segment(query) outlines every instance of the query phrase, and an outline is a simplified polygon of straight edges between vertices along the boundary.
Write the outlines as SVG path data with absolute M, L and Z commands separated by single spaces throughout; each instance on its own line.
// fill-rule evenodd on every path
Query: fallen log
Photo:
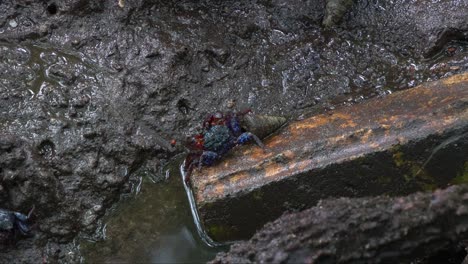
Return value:
M 224 241 L 246 239 L 267 222 L 276 219 L 285 211 L 300 210 L 313 206 L 321 199 L 329 197 L 360 197 L 386 194 L 394 196 L 405 195 L 423 190 L 429 191 L 457 183 L 468 182 L 468 72 L 442 80 L 424 84 L 418 87 L 389 95 L 383 98 L 375 98 L 361 104 L 345 107 L 298 121 L 292 122 L 278 134 L 265 140 L 266 151 L 254 146 L 239 147 L 215 166 L 203 167 L 201 171 L 195 170 L 191 178 L 191 184 L 200 219 L 208 234 L 214 241 Z
M 433 255 L 456 243 L 468 238 L 468 186 L 454 186 L 431 193 L 418 193 L 403 197 L 392 198 L 385 196 L 370 198 L 348 198 L 330 199 L 319 202 L 316 206 L 298 213 L 289 213 L 266 225 L 248 241 L 234 244 L 227 253 L 219 253 L 211 264 L 228 263 L 388 263 L 403 263 Z

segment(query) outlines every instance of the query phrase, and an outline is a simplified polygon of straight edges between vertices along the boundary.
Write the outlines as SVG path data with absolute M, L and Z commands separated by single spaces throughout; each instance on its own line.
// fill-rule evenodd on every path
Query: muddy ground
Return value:
M 40 259 L 50 262 L 80 261 L 80 253 L 73 240 L 78 236 L 95 236 L 100 219 L 122 194 L 130 191 L 137 174 L 142 171 L 158 176 L 162 165 L 174 155 L 181 152 L 181 147 L 172 148 L 169 141 L 174 138 L 179 142 L 195 131 L 201 119 L 209 113 L 220 110 L 252 108 L 253 112 L 298 118 L 342 105 L 357 103 L 370 97 L 381 96 L 468 69 L 468 3 L 464 1 L 419 1 L 399 0 L 388 3 L 381 1 L 357 1 L 344 17 L 342 23 L 330 29 L 324 29 L 321 24 L 325 11 L 325 1 L 274 1 L 125 1 L 122 8 L 117 1 L 66 0 L 62 1 L 6 1 L 0 3 L 0 207 L 25 212 L 35 205 L 32 221 L 35 236 L 4 247 L 0 254 L 1 261 L 36 262 Z

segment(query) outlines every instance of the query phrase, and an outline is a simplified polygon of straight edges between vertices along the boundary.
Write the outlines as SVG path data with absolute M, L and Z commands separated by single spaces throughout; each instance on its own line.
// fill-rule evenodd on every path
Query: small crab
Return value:
M 31 230 L 28 224 L 28 221 L 34 209 L 34 206 L 27 215 L 21 213 L 8 210 L 4 209 L 0 209 L 0 239 L 1 243 L 10 242 L 15 240 L 19 236 L 31 236 Z
M 200 171 L 202 166 L 210 166 L 220 159 L 234 147 L 254 141 L 259 147 L 264 148 L 264 145 L 260 139 L 273 132 L 285 123 L 286 119 L 282 117 L 262 116 L 252 114 L 250 110 L 237 113 L 224 113 L 218 112 L 207 117 L 204 121 L 202 127 L 202 132 L 189 138 L 187 145 L 189 152 L 185 160 L 184 169 L 186 173 L 185 178 L 185 183 L 189 182 L 192 171 L 196 166 Z

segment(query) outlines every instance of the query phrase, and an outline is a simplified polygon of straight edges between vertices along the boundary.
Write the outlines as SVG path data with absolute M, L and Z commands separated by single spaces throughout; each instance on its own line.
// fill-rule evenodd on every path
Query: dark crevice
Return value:
M 57 6 L 54 2 L 50 4 L 47 7 L 47 13 L 50 15 L 54 15 L 56 14 L 58 10 Z

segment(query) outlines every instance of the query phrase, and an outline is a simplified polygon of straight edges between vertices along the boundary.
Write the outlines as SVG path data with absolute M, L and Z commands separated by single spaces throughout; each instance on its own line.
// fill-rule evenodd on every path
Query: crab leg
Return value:
M 202 155 L 200 157 L 198 165 L 199 170 L 201 170 L 202 165 L 210 166 L 211 165 L 219 158 L 219 156 L 216 152 L 210 151 L 203 151 Z
M 254 140 L 259 147 L 264 148 L 265 148 L 264 144 L 261 141 L 257 136 L 249 132 L 244 132 L 237 138 L 236 143 L 238 145 L 242 145 L 252 140 Z
M 28 219 L 30 218 L 32 214 L 35 209 L 35 205 L 33 205 L 27 216 L 27 220 Z

